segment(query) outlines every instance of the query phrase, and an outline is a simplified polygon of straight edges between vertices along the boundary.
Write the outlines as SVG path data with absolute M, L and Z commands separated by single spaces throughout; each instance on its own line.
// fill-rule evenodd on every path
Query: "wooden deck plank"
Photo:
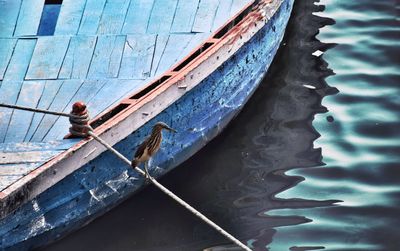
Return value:
M 212 27 L 213 21 L 220 1 L 218 0 L 200 0 L 199 6 L 192 29 L 193 32 L 210 32 Z
M 152 12 L 150 16 L 150 17 L 147 29 L 147 33 L 154 34 L 156 34 L 169 33 L 174 18 L 178 0 L 155 0 Z
M 147 28 L 150 16 L 153 8 L 154 0 L 132 0 L 128 10 L 127 14 L 122 30 L 122 34 L 146 33 Z
M 7 164 L 21 164 L 28 163 L 43 162 L 51 158 L 60 151 L 39 151 L 17 152 L 4 152 L 0 151 L 0 165 Z M 12 170 L 10 170 L 9 174 L 12 174 Z M 4 170 L 1 167 L 0 170 Z
M 224 1 L 220 1 L 215 17 L 212 27 L 212 31 L 215 31 L 219 28 L 227 21 L 229 17 L 231 17 L 230 13 L 231 11 L 233 0 L 222 0 Z
M 113 1 L 107 1 L 100 21 L 97 33 L 100 34 L 120 34 L 123 26 L 130 2 L 130 0 L 115 0 Z
M 58 111 L 63 111 L 69 103 L 71 99 L 75 94 L 79 88 L 82 84 L 83 80 L 63 80 L 61 87 L 49 108 L 49 110 Z M 49 115 L 45 115 L 31 138 L 31 142 L 41 142 L 56 121 L 58 120 L 59 116 Z M 62 118 L 68 123 L 68 118 Z M 57 80 L 60 81 L 62 80 Z
M 44 37 L 39 37 L 25 79 L 31 80 L 40 79 L 57 79 L 60 69 L 68 47 L 70 38 L 65 36 L 42 36 Z
M 169 37 L 169 35 L 157 35 L 156 41 L 156 45 L 152 62 L 151 71 L 151 76 L 155 76 L 157 68 L 158 65 L 165 50 Z
M 15 47 L 17 39 L 0 39 L 0 80 L 2 80 L 4 76 L 6 70 L 9 63 Z
M 1 87 L 0 90 L 0 102 L 2 103 L 15 104 L 22 86 L 22 81 L 2 81 Z M 10 119 L 13 112 L 13 110 L 8 108 L 0 108 L 0 142 L 3 142 L 5 138 Z
M 17 80 L 19 81 L 24 79 L 27 70 L 36 44 L 36 39 L 18 39 L 12 56 L 8 67 L 6 71 L 3 80 Z
M 37 108 L 42 109 L 48 109 L 51 104 L 53 101 L 61 86 L 62 82 L 63 81 L 53 80 L 47 80 L 45 83 L 44 90 L 41 98 L 38 105 L 37 104 Z M 33 135 L 40 123 L 44 116 L 44 114 L 42 113 L 34 113 L 32 121 L 28 131 L 25 137 L 24 141 L 30 141 Z
M 3 174 L 5 175 L 0 175 L 0 191 L 4 190 L 6 188 L 13 183 L 19 179 L 23 177 L 23 175 L 19 174 L 15 175 L 11 175 Z
M 82 79 L 86 78 L 96 43 L 96 36 L 75 36 L 72 37 L 58 77 L 60 79 Z
M 64 139 L 62 140 L 46 142 L 29 142 L 7 143 L 0 143 L 0 146 L 1 152 L 7 153 L 20 152 L 44 151 L 61 151 L 66 150 L 68 149 L 79 141 L 79 139 Z
M 8 1 L 0 1 L 0 8 L 1 12 L 0 23 L 0 37 L 12 37 L 15 29 L 21 5 L 21 0 L 12 0 Z
M 86 0 L 63 0 L 58 18 L 54 34 L 57 35 L 73 35 L 77 34 L 82 17 L 86 4 Z
M 155 71 L 155 75 L 161 74 L 167 70 L 175 63 L 180 59 L 178 55 L 179 55 L 179 51 L 183 50 L 187 47 L 194 35 L 195 34 L 171 34 L 169 37 L 166 47 L 157 66 L 156 67 Z
M 25 138 L 26 133 L 27 133 L 31 123 L 34 113 L 27 111 L 19 110 L 15 109 L 11 118 L 7 132 L 4 142 L 22 142 Z M 16 103 L 18 105 L 30 107 L 36 107 L 39 100 L 43 92 L 45 81 L 25 81 L 23 84 Z
M 151 66 L 155 47 L 156 37 L 155 35 L 128 35 L 126 39 L 124 52 L 123 54 L 119 76 L 119 78 L 126 79 L 145 79 L 150 77 Z
M 89 69 L 88 76 L 89 79 L 114 78 L 118 76 L 120 65 L 125 44 L 125 36 L 120 35 L 118 36 L 111 35 L 107 36 L 99 36 L 95 48 L 91 64 Z
M 105 4 L 107 0 L 87 0 L 86 4 L 81 21 L 79 29 L 78 34 L 83 35 L 93 35 L 97 34 L 97 32 L 102 14 L 104 9 Z
M 191 32 L 198 7 L 199 4 L 199 0 L 180 0 L 178 4 L 174 20 L 171 28 L 171 32 L 174 33 Z
M 126 80 L 113 79 L 109 80 L 100 80 L 102 81 L 106 81 L 106 83 L 96 95 L 96 96 L 91 99 L 87 104 L 88 109 L 92 118 L 93 118 L 110 106 L 131 93 L 136 90 L 137 90 L 143 85 L 144 81 L 142 80 Z
M 36 35 L 39 27 L 41 17 L 44 4 L 44 0 L 23 0 L 21 6 L 15 31 L 13 36 L 29 36 Z
M 76 93 L 70 100 L 68 104 L 64 108 L 63 112 L 69 113 L 73 104 L 78 101 L 82 101 L 87 104 L 99 91 L 103 86 L 106 82 L 94 80 L 87 80 L 81 85 L 79 89 Z M 68 129 L 70 125 L 69 121 L 64 119 L 58 119 L 53 125 L 43 140 L 44 141 L 48 141 L 62 139 L 69 132 Z
M 231 9 L 230 16 L 234 16 L 235 15 L 249 3 L 253 0 L 233 0 L 232 6 Z

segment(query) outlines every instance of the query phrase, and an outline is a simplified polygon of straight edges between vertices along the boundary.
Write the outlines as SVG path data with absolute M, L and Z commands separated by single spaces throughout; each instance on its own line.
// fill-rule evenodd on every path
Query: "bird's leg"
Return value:
M 149 160 L 148 160 L 146 161 L 145 161 L 144 165 L 145 169 L 144 167 L 145 171 L 145 176 L 146 180 L 149 180 L 150 178 L 150 176 L 148 168 Z

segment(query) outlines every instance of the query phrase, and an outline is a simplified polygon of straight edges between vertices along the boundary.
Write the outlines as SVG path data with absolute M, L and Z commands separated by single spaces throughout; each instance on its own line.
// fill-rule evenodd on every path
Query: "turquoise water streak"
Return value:
M 295 251 L 323 249 L 328 250 L 400 250 L 400 77 L 399 72 L 400 44 L 399 7 L 396 0 L 324 1 L 314 6 L 314 0 L 297 0 L 281 47 L 263 82 L 243 110 L 224 132 L 192 158 L 161 179 L 160 182 L 240 239 L 250 244 L 254 250 Z M 227 250 L 225 239 L 151 186 L 79 231 L 48 247 L 44 250 L 103 250 L 190 251 L 218 246 L 214 250 Z
M 334 19 L 336 23 L 322 28 L 317 38 L 324 43 L 338 44 L 321 55 L 336 75 L 326 78 L 327 83 L 339 90 L 338 94 L 324 98 L 322 103 L 328 110 L 327 114 L 316 115 L 313 125 L 322 136 L 314 142 L 314 146 L 322 149 L 323 162 L 327 165 L 313 168 L 296 169 L 286 172 L 287 175 L 303 176 L 305 180 L 294 187 L 277 195 L 280 198 L 300 198 L 310 200 L 341 200 L 334 206 L 306 209 L 289 209 L 268 211 L 267 215 L 292 215 L 303 216 L 311 220 L 309 223 L 296 226 L 279 228 L 270 246 L 271 250 L 287 250 L 292 246 L 323 247 L 327 250 L 400 250 L 400 120 L 400 71 L 399 67 L 400 53 L 399 1 L 339 1 L 327 0 L 320 3 L 326 5 L 326 10 L 318 15 Z M 327 115 L 329 120 L 335 119 L 330 124 L 327 120 Z

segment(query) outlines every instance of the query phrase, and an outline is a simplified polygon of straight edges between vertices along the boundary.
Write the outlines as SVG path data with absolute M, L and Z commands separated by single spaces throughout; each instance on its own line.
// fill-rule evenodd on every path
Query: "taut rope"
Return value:
M 62 116 L 69 117 L 72 125 L 70 129 L 70 133 L 74 136 L 83 137 L 91 136 L 128 165 L 131 166 L 131 161 L 130 161 L 106 142 L 94 133 L 93 130 L 88 123 L 89 117 L 86 109 L 86 105 L 81 102 L 76 102 L 73 106 L 72 110 L 70 114 L 59 112 L 50 111 L 46 110 L 15 105 L 4 104 L 0 103 L 0 107 L 4 107 L 18 109 L 27 111 L 38 112 Z M 203 221 L 212 227 L 227 238 L 236 244 L 240 247 L 247 251 L 251 251 L 251 249 L 216 224 L 176 195 L 157 181 L 157 180 L 150 176 L 148 178 L 151 182 L 153 184 L 163 192 Z M 147 176 L 143 170 L 136 166 L 134 169 L 140 174 L 145 177 Z

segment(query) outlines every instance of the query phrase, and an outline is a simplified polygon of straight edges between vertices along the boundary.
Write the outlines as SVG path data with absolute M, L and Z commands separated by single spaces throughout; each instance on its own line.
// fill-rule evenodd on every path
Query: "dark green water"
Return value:
M 357 1 L 327 0 L 315 6 L 312 0 L 297 0 L 282 46 L 265 80 L 241 113 L 222 134 L 191 159 L 163 178 L 161 182 L 237 237 L 248 242 L 256 250 L 395 250 L 400 250 L 400 71 L 400 37 L 399 2 L 395 0 L 363 0 Z M 209 247 L 217 247 L 212 250 L 227 250 L 229 243 L 221 236 L 152 187 L 149 187 L 79 231 L 43 250 L 200 250 Z

